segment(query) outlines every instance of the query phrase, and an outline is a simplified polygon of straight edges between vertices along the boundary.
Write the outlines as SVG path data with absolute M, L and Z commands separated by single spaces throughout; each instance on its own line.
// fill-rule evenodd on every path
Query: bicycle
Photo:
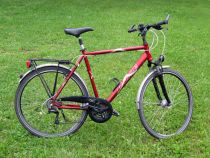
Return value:
M 164 55 L 161 55 L 157 60 L 153 60 L 146 38 L 147 33 L 150 29 L 161 30 L 163 29 L 162 25 L 168 24 L 169 14 L 166 19 L 155 24 L 147 24 L 149 25 L 140 24 L 136 27 L 134 24 L 128 31 L 129 33 L 138 32 L 143 41 L 143 45 L 131 47 L 87 52 L 84 46 L 82 39 L 80 35 L 86 32 L 93 31 L 91 27 L 79 28 L 69 28 L 64 30 L 66 34 L 74 36 L 78 39 L 82 55 L 78 57 L 76 64 L 68 60 L 40 59 L 30 59 L 26 61 L 27 68 L 32 68 L 25 75 L 21 77 L 16 93 L 15 104 L 15 109 L 18 119 L 25 129 L 35 136 L 44 137 L 66 136 L 74 133 L 82 126 L 88 115 L 94 122 L 103 123 L 107 121 L 114 115 L 118 115 L 117 111 L 113 110 L 111 103 L 120 92 L 146 61 L 148 62 L 149 72 L 141 84 L 138 91 L 136 102 L 139 115 L 142 125 L 150 135 L 156 138 L 167 138 L 179 134 L 185 130 L 191 120 L 193 107 L 193 99 L 191 90 L 187 82 L 181 74 L 162 65 L 164 61 Z M 97 55 L 119 53 L 129 51 L 140 51 L 144 51 L 134 65 L 112 91 L 109 97 L 105 99 L 99 97 L 99 96 L 89 62 L 88 57 Z M 86 85 L 82 78 L 76 73 L 76 69 L 83 60 L 84 60 L 94 94 L 94 96 L 90 96 Z M 37 65 L 38 61 L 53 62 L 53 64 L 47 64 Z M 71 68 L 64 66 L 71 64 Z

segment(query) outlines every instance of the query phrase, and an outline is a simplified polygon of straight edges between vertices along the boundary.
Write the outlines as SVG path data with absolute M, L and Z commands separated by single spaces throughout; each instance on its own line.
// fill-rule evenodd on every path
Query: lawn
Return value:
M 85 1 L 79 0 L 64 1 L 46 0 L 38 0 L 34 1 L 30 0 L 0 0 L 0 93 L 0 157 L 120 157 L 210 157 L 210 78 L 210 0 L 184 0 L 169 1 L 160 0 L 156 1 L 148 0 L 134 0 L 130 1 L 126 0 L 106 0 L 102 1 L 92 0 Z M 167 41 L 165 53 L 166 57 L 165 65 L 170 65 L 172 69 L 177 70 L 183 74 L 191 86 L 194 98 L 194 108 L 192 121 L 186 131 L 180 135 L 166 140 L 157 140 L 150 136 L 144 129 L 140 122 L 136 108 L 135 101 L 139 85 L 148 71 L 146 64 L 137 74 L 111 105 L 121 113 L 120 117 L 114 117 L 109 121 L 103 124 L 97 124 L 88 119 L 78 132 L 71 136 L 51 139 L 38 138 L 31 135 L 20 125 L 15 114 L 14 107 L 14 102 L 15 92 L 18 85 L 19 75 L 27 71 L 25 64 L 26 59 L 38 57 L 62 59 L 71 59 L 80 54 L 79 47 L 76 39 L 64 34 L 63 29 L 69 27 L 78 27 L 89 26 L 95 28 L 94 32 L 86 33 L 83 37 L 86 46 L 88 50 L 96 50 L 114 48 L 138 45 L 140 41 L 137 34 L 128 34 L 127 31 L 132 24 L 145 23 L 153 23 L 164 19 L 168 13 L 171 15 L 167 33 Z M 108 55 L 93 57 L 90 60 L 98 89 L 101 97 L 107 97 L 115 85 L 108 81 L 114 77 L 121 79 L 137 59 L 140 53 L 123 53 L 116 55 Z M 79 68 L 78 73 L 86 80 L 89 90 L 92 90 L 86 74 L 83 63 Z M 153 52 L 154 56 L 158 56 L 162 46 L 161 41 L 157 48 Z

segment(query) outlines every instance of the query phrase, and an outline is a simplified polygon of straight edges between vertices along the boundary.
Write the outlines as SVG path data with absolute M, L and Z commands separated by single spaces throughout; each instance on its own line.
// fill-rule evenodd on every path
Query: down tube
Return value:
M 124 77 L 122 81 L 119 84 L 112 92 L 111 94 L 107 99 L 108 102 L 112 102 L 113 100 L 119 93 L 128 82 L 134 75 L 143 64 L 147 59 L 147 54 L 145 53 L 143 53 L 136 63 L 129 71 Z

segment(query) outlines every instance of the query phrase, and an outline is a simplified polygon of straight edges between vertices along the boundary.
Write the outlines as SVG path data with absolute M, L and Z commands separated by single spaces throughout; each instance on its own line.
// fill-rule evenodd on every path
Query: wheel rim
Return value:
M 145 86 L 143 93 L 141 105 L 141 110 L 143 122 L 147 129 L 150 134 L 154 135 L 161 138 L 168 137 L 181 133 L 186 127 L 188 124 L 191 117 L 190 100 L 190 95 L 185 84 L 183 80 L 180 80 L 180 77 L 176 75 L 178 74 L 173 73 L 166 72 L 165 71 L 163 76 L 165 84 L 169 97 L 171 100 L 171 106 L 167 107 L 160 103 L 160 102 L 157 97 L 152 81 L 153 76 L 149 79 Z M 158 81 L 158 86 L 160 90 L 161 91 L 160 85 Z M 163 99 L 165 99 L 162 93 L 162 91 L 161 95 Z M 157 77 L 157 73 L 156 75 L 155 79 Z
M 66 135 L 70 133 L 75 131 L 81 123 L 86 117 L 86 111 L 80 110 L 73 110 L 67 109 L 59 110 L 59 124 L 55 124 L 55 119 L 56 115 L 53 113 L 48 114 L 48 109 L 45 103 L 49 98 L 38 76 L 36 75 L 31 78 L 24 87 L 21 94 L 20 105 L 20 110 L 22 115 L 21 118 L 24 123 L 31 132 L 40 135 L 49 137 Z M 59 97 L 66 96 L 80 96 L 85 94 L 82 91 L 82 89 L 77 82 L 77 81 L 72 78 L 69 81 L 59 96 Z M 47 72 L 41 73 L 52 92 L 56 71 L 49 71 Z M 57 85 L 57 89 L 62 84 L 65 79 L 64 73 L 59 72 L 58 76 Z M 61 114 L 64 113 L 64 116 Z

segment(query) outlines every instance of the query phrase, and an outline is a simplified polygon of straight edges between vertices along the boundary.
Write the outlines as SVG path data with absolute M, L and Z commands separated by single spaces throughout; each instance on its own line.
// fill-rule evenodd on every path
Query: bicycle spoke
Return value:
M 160 108 L 157 110 L 156 111 L 152 118 L 149 122 L 152 123 L 154 119 L 161 110 L 161 108 Z
M 167 110 L 165 111 L 160 118 L 160 119 L 157 119 L 158 120 L 158 122 L 161 122 L 165 114 L 167 113 Z M 154 130 L 157 124 L 157 123 L 153 127 Z M 156 122 L 157 122 L 157 121 Z M 164 129 L 164 128 L 163 129 Z
M 154 102 L 143 102 L 144 105 L 160 105 L 160 103 Z

